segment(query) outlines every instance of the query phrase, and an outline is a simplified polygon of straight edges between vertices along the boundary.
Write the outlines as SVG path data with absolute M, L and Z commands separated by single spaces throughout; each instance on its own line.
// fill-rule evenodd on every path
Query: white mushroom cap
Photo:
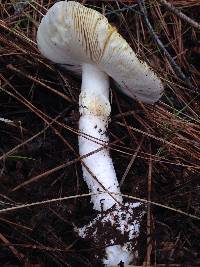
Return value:
M 133 50 L 115 28 L 110 25 L 105 17 L 95 10 L 85 7 L 77 2 L 69 1 L 63 1 L 55 3 L 43 18 L 39 27 L 37 35 L 38 46 L 42 54 L 49 59 L 56 63 L 72 65 L 75 69 L 81 67 L 82 63 L 97 64 L 100 70 L 103 71 L 115 80 L 124 93 L 131 97 L 147 103 L 154 103 L 159 99 L 163 91 L 163 86 L 160 79 L 146 63 L 139 60 Z

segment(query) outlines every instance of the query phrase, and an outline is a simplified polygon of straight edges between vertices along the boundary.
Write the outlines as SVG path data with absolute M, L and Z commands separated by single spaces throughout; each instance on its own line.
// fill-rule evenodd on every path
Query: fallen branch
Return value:
M 200 24 L 189 17 L 183 13 L 178 9 L 170 3 L 165 0 L 159 0 L 167 9 L 177 15 L 177 16 L 185 21 L 193 27 L 199 30 L 200 30 Z
M 187 85 L 190 89 L 194 89 L 196 90 L 189 80 L 189 78 L 185 76 L 181 69 L 177 64 L 173 58 L 167 50 L 160 39 L 159 38 L 153 28 L 148 18 L 148 16 L 144 0 L 137 0 L 140 10 L 143 16 L 149 31 L 152 37 L 159 47 L 164 53 L 177 76 L 183 80 Z

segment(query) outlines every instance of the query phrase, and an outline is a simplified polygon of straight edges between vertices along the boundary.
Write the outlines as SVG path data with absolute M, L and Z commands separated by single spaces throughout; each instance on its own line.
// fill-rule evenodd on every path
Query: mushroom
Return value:
M 40 52 L 47 58 L 56 63 L 64 64 L 66 68 L 75 72 L 82 70 L 82 79 L 81 92 L 79 98 L 79 110 L 80 114 L 79 127 L 79 148 L 80 156 L 90 153 L 92 154 L 82 159 L 82 169 L 84 179 L 92 195 L 91 200 L 93 207 L 98 213 L 97 217 L 84 227 L 77 229 L 77 231 L 81 237 L 90 238 L 97 244 L 100 242 L 105 245 L 105 254 L 102 260 L 104 264 L 113 265 L 123 262 L 126 264 L 130 263 L 136 255 L 135 247 L 139 233 L 140 223 L 143 212 L 139 212 L 140 202 L 132 203 L 124 203 L 121 195 L 119 186 L 112 160 L 110 157 L 108 148 L 109 140 L 107 133 L 107 129 L 111 110 L 111 106 L 109 100 L 109 76 L 116 82 L 120 90 L 130 97 L 151 104 L 155 103 L 160 97 L 163 91 L 163 86 L 159 78 L 147 64 L 138 59 L 135 53 L 121 35 L 117 32 L 116 28 L 111 26 L 105 16 L 96 11 L 86 7 L 74 1 L 63 1 L 55 3 L 43 18 L 39 26 L 37 34 L 37 41 Z

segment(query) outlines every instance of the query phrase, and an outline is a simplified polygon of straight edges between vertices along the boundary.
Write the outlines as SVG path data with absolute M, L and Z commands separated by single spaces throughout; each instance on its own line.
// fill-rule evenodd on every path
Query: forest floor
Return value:
M 23 266 L 30 267 L 64 266 L 73 267 L 99 267 L 93 256 L 99 249 L 92 244 L 79 238 L 74 231 L 74 224 L 80 225 L 93 216 L 93 211 L 89 196 L 83 196 L 88 193 L 88 189 L 82 178 L 80 159 L 78 155 L 78 122 L 79 118 L 78 103 L 81 81 L 71 73 L 47 60 L 40 53 L 36 44 L 37 29 L 42 17 L 55 1 L 47 0 L 18 1 L 14 0 L 8 1 L 2 0 L 0 4 L 0 266 L 5 267 Z M 161 99 L 153 106 L 140 103 L 129 99 L 116 90 L 115 84 L 111 85 L 112 95 L 112 113 L 109 128 L 110 150 L 119 181 L 123 178 L 121 189 L 123 194 L 149 200 L 152 204 L 147 206 L 150 215 L 144 218 L 139 249 L 138 266 L 152 266 L 187 267 L 200 266 L 200 96 L 200 0 L 169 0 L 175 6 L 175 11 L 171 11 L 165 1 L 157 0 L 138 1 L 130 0 L 86 1 L 78 1 L 104 14 L 125 38 L 141 59 L 147 61 L 158 74 L 166 89 Z M 16 206 L 33 203 L 17 209 Z M 74 196 L 63 201 L 62 197 Z M 48 200 L 47 203 L 33 204 Z M 191 19 L 186 19 L 183 13 Z

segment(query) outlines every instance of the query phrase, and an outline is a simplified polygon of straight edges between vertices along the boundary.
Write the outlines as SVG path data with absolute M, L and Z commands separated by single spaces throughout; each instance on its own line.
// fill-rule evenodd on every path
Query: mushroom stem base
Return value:
M 141 221 L 143 217 L 144 213 L 144 204 L 140 203 L 141 202 L 131 203 L 128 202 L 120 206 L 116 204 L 110 209 L 104 212 L 100 212 L 95 218 L 86 225 L 76 230 L 81 237 L 92 242 L 96 246 L 98 250 L 105 248 L 102 258 L 104 264 L 109 265 L 116 265 L 122 262 L 125 264 L 129 264 L 132 260 L 136 260 L 138 256 L 138 251 L 137 247 L 138 241 L 138 237 L 140 233 L 140 229 Z

